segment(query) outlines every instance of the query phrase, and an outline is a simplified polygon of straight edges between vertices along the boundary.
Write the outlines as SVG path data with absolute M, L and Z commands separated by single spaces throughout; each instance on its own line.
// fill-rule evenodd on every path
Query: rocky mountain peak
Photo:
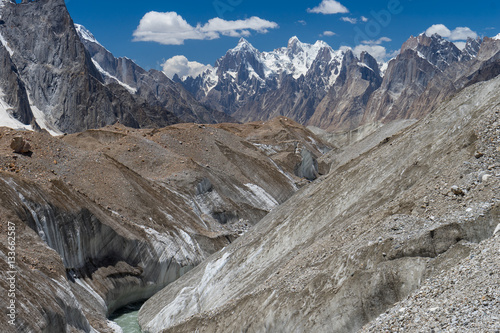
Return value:
M 255 53 L 258 52 L 257 49 L 254 48 L 252 44 L 248 42 L 245 38 L 241 37 L 236 47 L 232 49 L 229 51 L 230 53 L 249 52 Z
M 476 57 L 480 49 L 482 43 L 482 39 L 478 37 L 479 38 L 474 39 L 469 37 L 467 40 L 465 47 L 463 50 L 463 52 L 471 57 Z
M 441 71 L 445 70 L 450 64 L 461 60 L 464 54 L 462 52 L 454 43 L 447 40 L 437 34 L 433 34 L 432 36 L 428 36 L 424 33 L 423 33 L 416 37 L 412 36 L 403 44 L 400 54 L 410 51 L 415 52 L 417 56 L 426 60 Z
M 376 59 L 367 52 L 362 52 L 360 55 L 360 63 L 364 64 L 365 65 L 369 68 L 375 73 L 379 76 L 380 75 L 380 71 L 378 63 Z
M 300 48 L 301 44 L 302 44 L 297 36 L 294 36 L 289 39 L 287 47 L 289 49 L 293 49 Z
M 75 26 L 76 31 L 80 38 L 80 39 L 85 40 L 89 42 L 95 43 L 99 45 L 101 45 L 90 31 L 82 25 L 78 24 L 73 25 Z

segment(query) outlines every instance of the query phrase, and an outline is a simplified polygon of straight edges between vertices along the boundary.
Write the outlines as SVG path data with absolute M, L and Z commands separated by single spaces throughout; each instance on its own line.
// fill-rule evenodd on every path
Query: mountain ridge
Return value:
M 379 63 L 372 58 L 367 66 L 364 53 L 346 58 L 347 48 L 336 51 L 320 40 L 314 44 L 301 43 L 297 37 L 290 38 L 287 46 L 268 52 L 260 52 L 243 38 L 235 48 L 231 49 L 210 68 L 195 78 L 174 76 L 174 80 L 181 83 L 202 103 L 231 115 L 239 121 L 265 120 L 281 115 L 289 117 L 303 124 L 337 132 L 348 131 L 371 124 L 422 116 L 427 112 L 417 107 L 413 110 L 412 103 L 422 96 L 431 80 L 437 75 L 446 78 L 452 72 L 442 73 L 455 63 L 465 64 L 477 61 L 487 61 L 495 55 L 481 56 L 487 52 L 482 51 L 483 39 L 468 39 L 462 51 L 455 44 L 437 35 L 429 36 L 422 34 L 415 37 L 411 36 L 402 46 L 399 54 L 387 63 Z M 368 80 L 356 79 L 357 83 L 343 79 L 338 82 L 341 69 L 349 67 L 344 62 L 353 62 L 354 58 L 360 67 L 372 68 L 374 74 Z M 349 77 L 363 77 L 362 70 L 351 67 Z M 499 48 L 495 39 L 484 38 L 497 53 Z M 363 92 L 357 91 L 360 83 L 370 88 Z M 490 77 L 500 73 L 491 67 Z

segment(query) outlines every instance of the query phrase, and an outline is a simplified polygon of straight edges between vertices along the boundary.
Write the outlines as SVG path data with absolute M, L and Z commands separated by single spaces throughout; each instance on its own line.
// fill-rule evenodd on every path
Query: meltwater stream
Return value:
M 123 333 L 140 333 L 142 332 L 139 325 L 138 320 L 138 314 L 141 307 L 144 303 L 139 301 L 138 303 L 134 303 L 126 306 L 118 310 L 111 315 L 109 319 L 117 324 L 122 329 Z

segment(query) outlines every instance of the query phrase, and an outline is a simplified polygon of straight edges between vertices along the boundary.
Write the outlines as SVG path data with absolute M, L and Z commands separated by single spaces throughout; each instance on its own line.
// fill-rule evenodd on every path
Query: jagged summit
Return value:
M 90 42 L 95 43 L 102 46 L 97 40 L 91 32 L 86 28 L 82 25 L 78 24 L 75 23 L 75 28 L 77 32 L 81 39 L 84 39 Z
M 230 50 L 229 52 L 234 53 L 248 51 L 253 52 L 257 52 L 257 50 L 249 41 L 242 37 L 239 41 L 236 47 Z
M 294 36 L 290 38 L 287 45 L 287 48 L 292 48 L 297 45 L 301 44 L 301 43 L 298 37 L 296 36 Z
M 333 84 L 338 75 L 344 51 L 335 51 L 327 44 L 321 41 L 311 44 L 301 42 L 296 35 L 288 40 L 288 45 L 269 52 L 261 52 L 256 49 L 246 40 L 242 37 L 236 47 L 228 51 L 224 56 L 217 60 L 214 67 L 195 78 L 189 77 L 183 79 L 184 86 L 202 102 L 228 114 L 236 116 L 241 121 L 266 120 L 278 116 L 289 116 L 304 123 L 307 114 L 311 112 L 317 102 Z M 260 103 L 265 103 L 267 111 L 263 112 L 258 111 Z M 256 108 L 250 110 L 243 107 L 249 102 Z

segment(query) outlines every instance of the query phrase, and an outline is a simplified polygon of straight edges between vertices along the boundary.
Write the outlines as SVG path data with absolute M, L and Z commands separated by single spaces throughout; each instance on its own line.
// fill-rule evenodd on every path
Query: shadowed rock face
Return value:
M 498 224 L 500 203 L 498 198 L 500 157 L 498 135 L 500 77 L 496 79 L 469 87 L 426 117 L 404 131 L 384 140 L 376 147 L 353 159 L 335 165 L 329 175 L 303 189 L 268 215 L 247 234 L 212 257 L 147 301 L 140 311 L 139 321 L 145 332 L 292 332 L 354 332 L 415 289 L 428 277 L 455 264 L 468 253 L 467 242 L 478 242 L 491 236 Z M 453 194 L 454 185 L 464 190 L 465 196 Z M 484 172 L 490 174 L 486 182 L 482 182 Z
M 30 108 L 28 98 L 24 84 L 20 78 L 16 67 L 12 61 L 9 53 L 3 44 L 0 44 L 0 73 L 2 73 L 0 80 L 0 89 L 2 92 L 2 98 L 6 104 L 12 107 L 12 116 L 24 124 L 30 125 L 33 120 L 33 115 Z
M 120 307 L 149 297 L 200 263 L 211 254 L 228 245 L 243 234 L 269 212 L 288 199 L 305 181 L 294 175 L 295 165 L 301 161 L 301 149 L 307 149 L 316 160 L 331 148 L 302 126 L 283 118 L 266 123 L 205 125 L 183 124 L 155 130 L 136 130 L 119 125 L 54 138 L 48 134 L 0 129 L 0 246 L 2 250 L 0 266 L 7 267 L 6 247 L 9 222 L 15 223 L 19 237 L 16 270 L 21 281 L 18 294 L 19 324 L 6 331 L 61 332 L 73 330 L 90 332 L 92 327 L 100 332 L 110 332 L 105 317 Z M 13 137 L 20 137 L 31 145 L 32 156 L 15 154 L 10 147 Z M 32 280 L 45 284 L 32 289 L 27 282 Z M 3 292 L 9 288 L 3 279 L 0 283 Z M 0 306 L 7 306 L 8 298 L 2 298 Z

